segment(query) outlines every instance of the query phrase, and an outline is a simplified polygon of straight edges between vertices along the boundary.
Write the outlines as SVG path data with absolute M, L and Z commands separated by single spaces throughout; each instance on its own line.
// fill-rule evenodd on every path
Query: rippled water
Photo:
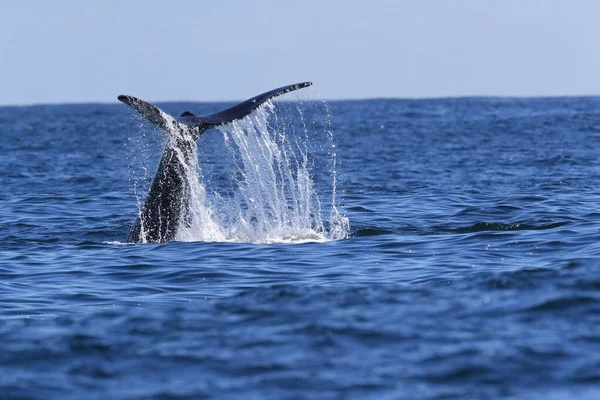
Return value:
M 310 168 L 326 222 L 332 199 L 332 153 L 336 152 L 337 194 L 340 212 L 350 220 L 349 238 L 324 242 L 256 244 L 225 242 L 172 242 L 164 244 L 123 245 L 139 205 L 160 155 L 161 133 L 135 118 L 123 104 L 0 107 L 0 177 L 0 398 L 166 398 L 486 398 L 595 399 L 600 397 L 600 215 L 598 209 L 600 174 L 600 98 L 495 99 L 466 98 L 431 100 L 379 100 L 318 103 L 276 103 L 274 116 L 293 126 L 294 137 L 308 135 L 307 147 L 315 162 Z M 209 131 L 200 138 L 198 150 L 202 176 L 208 195 L 225 186 L 219 162 L 228 149 L 221 131 Z M 173 114 L 189 109 L 202 115 L 224 108 L 223 104 L 161 104 Z

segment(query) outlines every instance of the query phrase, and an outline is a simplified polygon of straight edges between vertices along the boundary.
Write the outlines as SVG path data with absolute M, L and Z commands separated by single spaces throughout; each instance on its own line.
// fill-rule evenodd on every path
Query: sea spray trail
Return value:
M 232 123 L 231 129 L 221 128 L 227 145 L 231 153 L 236 154 L 237 183 L 238 189 L 233 207 L 228 213 L 232 216 L 237 216 L 237 221 L 233 225 L 243 241 L 274 241 L 295 236 L 308 238 L 320 236 L 324 231 L 320 215 L 321 211 L 319 202 L 314 191 L 306 160 L 306 153 L 300 153 L 301 161 L 298 160 L 284 133 L 278 134 L 267 127 L 267 107 L 245 121 Z
M 176 241 L 228 241 L 256 243 L 323 241 L 347 237 L 349 224 L 347 218 L 340 214 L 335 203 L 335 177 L 324 183 L 333 186 L 328 190 L 333 194 L 326 225 L 323 221 L 320 196 L 315 186 L 312 157 L 323 157 L 323 154 L 314 155 L 309 152 L 310 140 L 319 140 L 323 133 L 312 139 L 301 111 L 301 105 L 296 106 L 296 113 L 286 114 L 287 118 L 277 116 L 274 104 L 270 101 L 246 118 L 218 127 L 223 139 L 225 154 L 219 160 L 217 169 L 221 170 L 220 179 L 212 179 L 210 172 L 206 174 L 202 163 L 204 152 L 193 144 L 190 159 L 180 152 L 176 154 L 184 168 L 185 178 L 189 184 L 190 198 L 189 207 L 176 235 Z M 207 182 L 220 181 L 218 187 L 207 187 Z M 332 132 L 328 131 L 324 133 L 333 144 Z M 335 153 L 329 151 L 326 157 L 335 157 Z M 334 169 L 324 176 L 335 174 Z M 290 123 L 289 118 L 299 118 Z M 134 188 L 141 186 L 136 182 Z M 335 166 L 335 160 L 329 164 Z M 215 135 L 215 131 L 207 135 Z

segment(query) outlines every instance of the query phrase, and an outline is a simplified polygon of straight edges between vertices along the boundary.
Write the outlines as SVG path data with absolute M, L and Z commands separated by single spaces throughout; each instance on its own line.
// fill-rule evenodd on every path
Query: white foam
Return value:
M 203 241 L 261 243 L 291 243 L 320 242 L 345 238 L 348 231 L 348 219 L 338 212 L 336 200 L 335 154 L 332 133 L 328 131 L 332 149 L 328 152 L 332 160 L 332 197 L 327 224 L 323 223 L 320 197 L 316 192 L 311 169 L 312 164 L 308 150 L 308 134 L 306 124 L 302 123 L 304 132 L 294 132 L 295 124 L 270 126 L 269 119 L 275 109 L 270 101 L 244 119 L 219 127 L 228 153 L 222 158 L 230 163 L 224 167 L 231 168 L 230 173 L 222 175 L 231 181 L 216 188 L 210 188 L 207 195 L 207 185 L 202 179 L 202 163 L 198 161 L 197 146 L 193 146 L 192 157 L 186 160 L 183 154 L 178 153 L 180 161 L 184 164 L 191 195 L 188 213 L 176 236 L 178 241 Z M 232 190 L 223 191 L 222 187 L 228 187 Z

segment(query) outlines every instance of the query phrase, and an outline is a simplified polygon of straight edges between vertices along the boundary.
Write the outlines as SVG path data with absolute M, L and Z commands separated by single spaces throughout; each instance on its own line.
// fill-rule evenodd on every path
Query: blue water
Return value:
M 330 208 L 334 167 L 338 207 L 351 224 L 346 239 L 304 243 L 174 242 L 163 244 L 123 244 L 135 215 L 160 154 L 161 132 L 138 120 L 124 104 L 1 107 L 0 115 L 0 399 L 92 399 L 309 398 L 440 399 L 507 398 L 546 399 L 600 399 L 600 98 L 558 98 L 522 99 L 464 98 L 428 100 L 374 100 L 319 103 L 276 103 L 275 115 L 293 125 L 300 110 L 304 120 L 292 133 L 310 136 L 307 149 L 313 152 L 315 191 L 322 197 L 324 221 Z M 226 150 L 221 131 L 210 131 L 200 138 L 198 151 L 203 180 L 218 187 L 220 152 Z M 200 114 L 221 110 L 226 104 L 170 104 L 160 105 L 173 114 L 189 109 Z

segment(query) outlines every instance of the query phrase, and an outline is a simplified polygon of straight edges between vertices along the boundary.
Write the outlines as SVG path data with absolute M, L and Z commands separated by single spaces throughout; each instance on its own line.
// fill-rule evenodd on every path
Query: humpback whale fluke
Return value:
M 168 140 L 147 197 L 129 233 L 128 242 L 166 242 L 174 239 L 179 226 L 186 218 L 189 205 L 190 189 L 183 163 L 192 156 L 195 142 L 202 133 L 210 128 L 229 123 L 243 118 L 269 100 L 289 92 L 310 86 L 312 82 L 304 82 L 281 87 L 261 94 L 220 112 L 205 116 L 198 116 L 189 111 L 185 111 L 177 118 L 172 117 L 157 107 L 145 101 L 132 96 L 120 95 L 117 99 L 130 106 L 151 122 L 166 131 L 173 140 Z

